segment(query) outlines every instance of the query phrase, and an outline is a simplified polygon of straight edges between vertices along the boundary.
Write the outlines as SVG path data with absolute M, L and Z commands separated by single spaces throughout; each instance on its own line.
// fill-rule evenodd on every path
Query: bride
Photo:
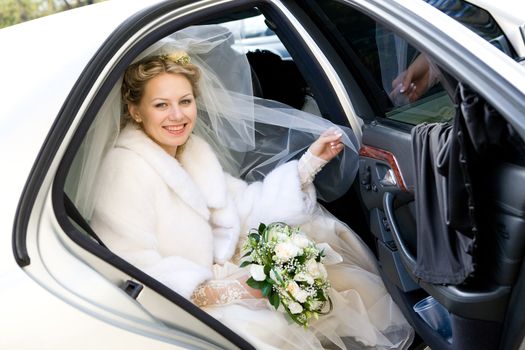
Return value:
M 325 120 L 271 101 L 253 98 L 250 72 L 244 55 L 237 54 L 231 49 L 232 37 L 228 31 L 218 26 L 195 26 L 176 33 L 147 49 L 127 69 L 119 86 L 110 95 L 90 132 L 90 147 L 82 168 L 97 172 L 96 176 L 80 176 L 76 204 L 108 248 L 200 307 L 244 337 L 258 349 L 315 349 L 330 348 L 353 349 L 406 349 L 412 341 L 413 332 L 383 285 L 371 253 L 350 229 L 317 204 L 317 197 L 330 200 L 346 192 L 355 175 L 357 158 L 352 131 L 342 127 L 335 127 Z M 261 294 L 245 284 L 250 273 L 240 266 L 241 247 L 250 228 L 277 221 L 298 226 L 315 241 L 327 243 L 340 260 L 327 267 L 333 311 L 312 322 L 307 329 L 291 322 L 281 310 L 275 310 Z M 323 168 L 323 181 L 314 187 L 314 177 Z M 105 157 L 99 167 L 94 164 L 103 153 Z M 125 106 L 120 114 L 120 98 Z

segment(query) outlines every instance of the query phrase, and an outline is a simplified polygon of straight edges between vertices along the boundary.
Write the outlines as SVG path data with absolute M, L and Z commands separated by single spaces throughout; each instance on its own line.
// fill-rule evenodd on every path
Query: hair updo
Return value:
M 180 74 L 186 77 L 192 86 L 193 94 L 196 99 L 199 94 L 198 83 L 200 76 L 200 71 L 197 66 L 186 61 L 181 62 L 180 60 L 175 61 L 168 56 L 151 56 L 143 59 L 130 65 L 126 70 L 124 74 L 121 90 L 122 104 L 122 110 L 121 127 L 125 126 L 129 122 L 139 125 L 130 115 L 128 106 L 131 104 L 139 104 L 143 96 L 146 83 L 150 80 L 163 73 Z

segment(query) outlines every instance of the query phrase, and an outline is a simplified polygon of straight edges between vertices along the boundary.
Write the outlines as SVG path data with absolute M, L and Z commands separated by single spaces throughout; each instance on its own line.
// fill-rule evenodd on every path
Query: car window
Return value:
M 265 22 L 265 17 L 261 14 L 257 16 L 219 23 L 220 25 L 229 29 L 233 34 L 235 38 L 235 43 L 233 47 L 240 52 L 245 53 L 257 50 L 267 50 L 275 54 L 284 59 L 290 59 L 291 57 L 286 48 L 276 34 L 269 28 Z
M 240 53 L 245 54 L 252 68 L 252 77 L 255 96 L 284 103 L 294 108 L 320 116 L 321 112 L 310 88 L 281 39 L 268 27 L 265 16 L 256 9 L 252 9 L 250 13 L 252 16 L 244 18 L 242 13 L 234 15 L 235 20 L 223 19 L 219 18 L 211 22 L 228 28 L 233 34 L 236 42 L 231 46 Z
M 413 125 L 425 122 L 439 122 L 451 120 L 455 112 L 453 102 L 441 84 L 439 68 L 426 56 L 397 35 L 370 18 L 342 3 L 316 0 L 315 4 L 319 10 L 314 14 L 321 23 L 323 28 L 331 28 L 326 33 L 338 47 L 348 69 L 354 73 L 376 113 L 376 117 L 381 117 Z

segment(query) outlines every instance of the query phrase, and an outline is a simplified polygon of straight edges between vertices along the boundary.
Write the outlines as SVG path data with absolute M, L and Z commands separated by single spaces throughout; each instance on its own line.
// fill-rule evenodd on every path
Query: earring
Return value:
M 142 121 L 142 119 L 136 116 L 134 119 L 137 123 L 141 123 Z

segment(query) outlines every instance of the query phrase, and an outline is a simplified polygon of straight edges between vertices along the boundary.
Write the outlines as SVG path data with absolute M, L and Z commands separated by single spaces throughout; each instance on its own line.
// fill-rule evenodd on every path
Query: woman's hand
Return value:
M 237 280 L 251 297 L 256 298 L 263 298 L 263 295 L 261 290 L 252 288 L 246 284 L 246 280 L 251 277 L 249 276 L 244 276 L 237 278 Z
M 333 127 L 324 132 L 309 148 L 310 152 L 315 156 L 320 158 L 326 161 L 330 161 L 340 153 L 344 149 L 344 145 L 341 140 L 342 140 L 342 134 L 337 128 Z

